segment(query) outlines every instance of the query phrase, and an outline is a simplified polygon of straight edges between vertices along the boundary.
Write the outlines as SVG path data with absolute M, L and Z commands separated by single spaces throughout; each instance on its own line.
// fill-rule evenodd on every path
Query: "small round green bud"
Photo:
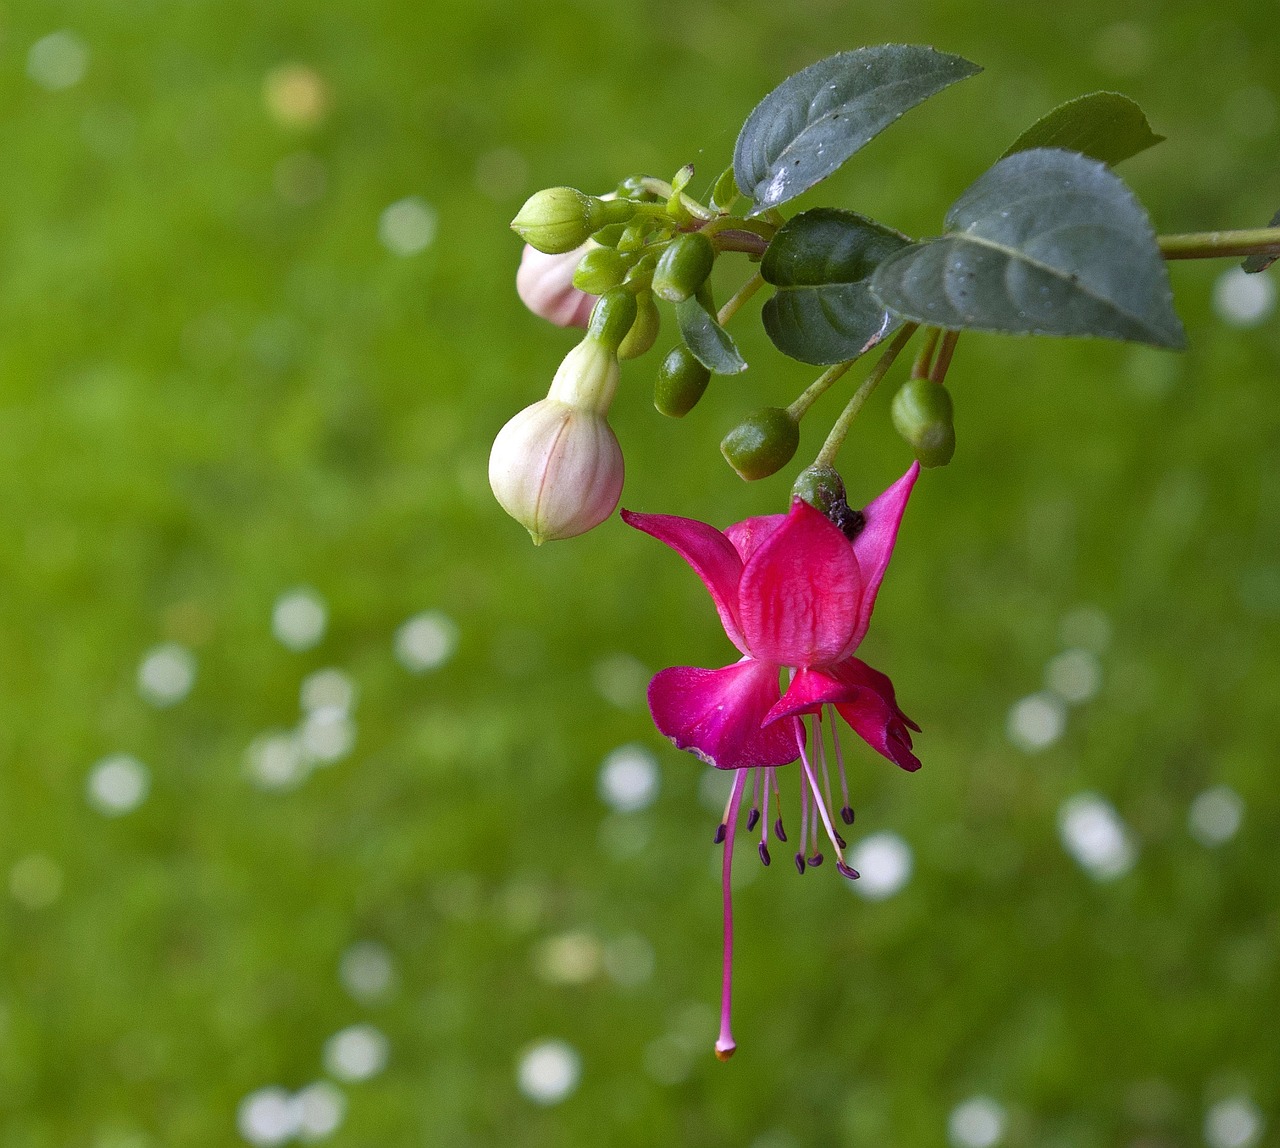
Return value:
M 586 338 L 607 347 L 611 352 L 616 352 L 636 321 L 638 309 L 635 295 L 625 288 L 618 287 L 610 290 L 601 296 L 592 311 Z
M 622 361 L 640 357 L 651 349 L 655 342 L 659 333 L 661 318 L 651 293 L 645 291 L 636 296 L 637 310 L 636 317 L 629 331 L 618 347 L 618 356 Z
M 587 294 L 599 296 L 622 282 L 630 262 L 611 247 L 596 246 L 587 251 L 579 262 L 573 274 L 573 286 Z
M 753 412 L 727 434 L 721 442 L 721 452 L 739 476 L 748 481 L 764 478 L 775 473 L 791 460 L 799 446 L 799 423 L 785 408 L 767 407 Z
M 637 174 L 625 178 L 617 185 L 616 194 L 619 198 L 623 198 L 638 202 L 660 202 L 661 197 L 644 185 L 648 177 Z
M 847 506 L 846 488 L 840 475 L 832 466 L 816 462 L 800 472 L 792 487 L 792 497 L 802 499 L 829 517 L 839 513 L 841 506 Z
M 659 368 L 654 389 L 654 406 L 661 414 L 674 418 L 683 417 L 695 406 L 705 392 L 710 381 L 711 373 L 692 353 L 684 344 L 680 344 L 667 354 Z
M 925 468 L 943 466 L 951 460 L 955 447 L 952 400 L 947 387 L 927 379 L 909 379 L 895 394 L 891 408 L 892 421 L 899 434 L 910 444 L 916 457 Z
M 573 188 L 559 187 L 541 190 L 528 199 L 510 225 L 529 245 L 546 254 L 561 254 L 580 246 L 596 231 L 611 224 L 624 223 L 635 213 L 635 204 L 624 200 L 604 200 L 587 195 Z
M 683 233 L 673 240 L 659 259 L 653 278 L 653 291 L 663 300 L 673 303 L 680 303 L 694 295 L 708 278 L 714 264 L 716 253 L 711 240 L 700 232 Z

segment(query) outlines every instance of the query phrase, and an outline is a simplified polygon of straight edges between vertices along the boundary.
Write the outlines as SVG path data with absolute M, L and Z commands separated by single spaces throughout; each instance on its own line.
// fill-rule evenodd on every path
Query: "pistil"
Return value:
M 731 1023 L 733 928 L 731 882 L 732 857 L 737 819 L 746 781 L 746 770 L 736 770 L 723 825 L 726 829 L 722 870 L 722 884 L 724 927 L 721 1018 L 720 1033 L 715 1045 L 715 1056 L 722 1061 L 728 1060 L 737 1048 L 731 1030 Z

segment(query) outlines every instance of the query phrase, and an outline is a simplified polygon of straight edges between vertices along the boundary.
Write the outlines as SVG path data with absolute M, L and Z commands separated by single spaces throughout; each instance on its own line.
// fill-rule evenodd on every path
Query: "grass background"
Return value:
M 487 445 L 509 414 L 539 396 L 572 339 L 525 314 L 512 291 L 518 244 L 505 227 L 526 194 L 552 183 L 604 190 L 630 172 L 721 171 L 749 108 L 788 73 L 834 50 L 884 41 L 929 42 L 987 67 L 869 145 L 820 195 L 919 235 L 933 232 L 950 201 L 1031 121 L 1061 100 L 1098 87 L 1125 90 L 1169 140 L 1123 168 L 1162 232 L 1262 224 L 1280 203 L 1280 41 L 1268 3 L 797 3 L 272 4 L 90 0 L 0 8 L 0 876 L 39 856 L 57 873 L 52 896 L 0 901 L 0 1141 L 15 1148 L 139 1148 L 235 1144 L 237 1105 L 257 1088 L 318 1080 L 324 1041 L 347 1024 L 375 1023 L 390 1040 L 387 1071 L 350 1088 L 338 1145 L 942 1145 L 953 1105 L 978 1092 L 1007 1108 L 1007 1145 L 1157 1148 L 1201 1144 L 1207 1107 L 1246 1094 L 1275 1127 L 1280 1096 L 1276 701 L 1280 679 L 1280 325 L 1231 330 L 1210 306 L 1219 263 L 1171 269 L 1192 349 L 1180 358 L 1110 344 L 965 336 L 952 372 L 960 445 L 954 464 L 920 483 L 865 651 L 922 726 L 920 774 L 900 774 L 865 750 L 850 754 L 859 834 L 891 829 L 914 850 L 912 882 L 882 904 L 857 899 L 828 869 L 803 880 L 780 864 L 741 889 L 736 1059 L 712 1060 L 720 919 L 697 763 L 664 745 L 631 694 L 609 702 L 595 686 L 605 665 L 723 664 L 729 650 L 694 578 L 672 557 L 615 521 L 578 541 L 533 549 L 487 493 Z M 624 505 L 726 522 L 782 508 L 791 474 L 746 487 L 724 467 L 714 444 L 746 408 L 791 399 L 809 376 L 747 333 L 748 375 L 720 382 L 686 421 L 666 423 L 649 406 L 653 357 L 627 366 L 614 420 L 629 461 Z M 261 731 L 295 723 L 302 677 L 339 666 L 359 685 L 355 751 L 287 793 L 264 792 L 245 779 L 244 751 Z M 1004 734 L 1009 706 L 1039 687 L 1065 615 L 1087 603 L 1111 620 L 1101 690 L 1045 753 L 1025 755 Z M 1098 884 L 1061 847 L 1057 807 L 1083 789 L 1104 794 L 1132 829 L 1140 854 L 1130 875 Z M 655 971 L 640 983 L 549 984 L 538 974 L 539 945 L 568 931 L 648 940 Z M 879 491 L 909 460 L 888 424 L 889 386 L 867 408 L 841 462 L 854 500 Z M 653 808 L 619 819 L 595 795 L 601 758 L 634 741 L 658 755 L 663 788 Z M 583 1081 L 564 1103 L 543 1110 L 516 1089 L 518 1051 L 549 1035 L 579 1050 Z M 393 659 L 392 634 L 424 608 L 454 618 L 461 641 L 446 668 L 415 677 Z M 134 813 L 106 819 L 84 799 L 89 769 L 115 751 L 148 764 L 152 793 Z M 199 659 L 191 696 L 161 712 L 138 696 L 138 661 L 161 640 L 183 642 Z M 310 128 L 279 122 L 262 97 L 271 70 L 295 61 L 316 70 L 332 105 Z M 298 584 L 316 588 L 331 611 L 324 642 L 295 654 L 271 637 L 272 603 Z M 1247 810 L 1238 836 L 1212 851 L 1186 831 L 1189 803 L 1210 784 L 1233 786 Z M 361 939 L 386 945 L 398 977 L 380 1002 L 353 1001 L 337 975 L 342 954 Z M 83 80 L 52 92 L 28 76 L 31 45 L 63 28 L 89 49 Z M 381 212 L 416 195 L 439 215 L 435 243 L 405 258 L 378 242 Z M 300 155 L 322 191 L 301 203 L 281 194 L 281 161 Z M 684 1054 L 685 1078 L 662 1084 L 645 1071 L 647 1049 Z

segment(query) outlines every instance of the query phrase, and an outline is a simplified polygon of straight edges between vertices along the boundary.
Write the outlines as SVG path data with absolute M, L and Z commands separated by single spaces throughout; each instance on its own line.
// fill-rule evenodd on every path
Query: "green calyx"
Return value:
M 626 288 L 616 287 L 603 294 L 594 306 L 590 317 L 586 339 L 593 339 L 616 354 L 637 320 L 638 308 L 636 297 Z
M 528 199 L 510 225 L 533 248 L 548 254 L 562 254 L 582 245 L 595 232 L 612 224 L 626 223 L 635 214 L 636 204 L 625 199 L 603 200 L 566 186 L 541 190 Z
M 946 465 L 953 456 L 956 442 L 953 421 L 953 404 L 948 388 L 927 378 L 910 379 L 901 386 L 894 397 L 891 408 L 892 420 L 896 430 L 908 443 L 923 467 L 930 468 Z
M 795 454 L 799 444 L 799 423 L 785 408 L 766 407 L 753 412 L 727 434 L 721 442 L 721 453 L 743 480 L 752 481 L 770 476 L 787 464 Z
M 654 406 L 661 414 L 674 418 L 682 417 L 692 410 L 705 392 L 710 380 L 711 372 L 695 358 L 691 351 L 684 344 L 680 344 L 667 354 L 659 368 L 654 389 Z
M 660 327 L 660 315 L 651 293 L 646 290 L 635 296 L 637 307 L 636 317 L 628 332 L 618 347 L 618 356 L 620 360 L 627 360 L 639 357 L 651 349 L 657 338 Z
M 714 264 L 716 253 L 713 242 L 699 231 L 679 235 L 670 244 L 659 259 L 653 276 L 653 289 L 660 299 L 673 303 L 679 303 L 695 295 L 706 281 Z

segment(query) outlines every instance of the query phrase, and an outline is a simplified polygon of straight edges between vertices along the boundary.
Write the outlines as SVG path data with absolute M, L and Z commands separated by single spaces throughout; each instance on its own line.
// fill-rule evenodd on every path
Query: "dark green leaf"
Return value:
M 1164 137 L 1153 132 L 1144 113 L 1136 103 L 1122 94 L 1113 92 L 1094 92 L 1066 102 L 1047 114 L 1022 133 L 1001 158 L 1036 148 L 1058 148 L 1078 152 L 1113 166 L 1163 141 Z
M 875 136 L 911 108 L 953 83 L 982 70 L 963 58 L 915 45 L 882 45 L 840 53 L 812 65 L 788 78 L 761 101 L 746 120 L 735 145 L 734 170 L 739 189 L 755 201 L 755 214 L 791 200 L 831 174 Z
M 1246 258 L 1242 263 L 1242 267 L 1245 272 L 1252 274 L 1263 272 L 1278 260 L 1280 256 L 1272 254 L 1254 254 Z M 1267 226 L 1271 227 L 1280 226 L 1280 211 L 1276 212 Z
M 873 274 L 872 291 L 884 305 L 905 319 L 946 328 L 1063 335 L 1091 335 L 1181 349 L 1186 336 L 1173 309 L 1168 276 L 1147 214 L 1127 186 L 1107 166 L 1073 152 L 1037 148 L 1003 159 L 978 179 L 949 210 L 944 237 L 908 247 L 886 259 Z
M 760 268 L 764 280 L 779 288 L 763 307 L 763 323 L 773 343 L 786 355 L 810 364 L 826 365 L 858 357 L 886 335 L 898 324 L 869 292 L 869 277 L 882 260 L 911 242 L 908 237 L 853 212 L 822 208 L 796 215 L 779 230 L 766 251 Z
M 683 340 L 698 361 L 709 370 L 720 375 L 736 374 L 746 370 L 747 366 L 731 336 L 720 326 L 715 317 L 696 296 L 676 305 L 676 315 Z

